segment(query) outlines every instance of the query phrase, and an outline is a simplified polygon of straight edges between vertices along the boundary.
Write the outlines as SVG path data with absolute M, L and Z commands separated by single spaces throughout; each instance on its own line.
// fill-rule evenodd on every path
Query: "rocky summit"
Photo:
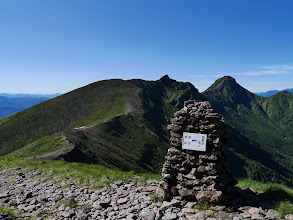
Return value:
M 55 173 L 42 173 L 35 171 L 22 168 L 10 169 L 0 169 L 0 207 L 7 207 L 19 213 L 19 217 L 14 217 L 7 214 L 0 215 L 0 219 L 65 219 L 69 220 L 78 219 L 125 219 L 129 220 L 134 219 L 152 220 L 191 219 L 207 219 L 211 220 L 222 219 L 232 219 L 236 220 L 245 219 L 279 219 L 279 213 L 271 208 L 274 201 L 268 201 L 261 199 L 261 193 L 250 189 L 236 189 L 236 197 L 232 202 L 233 206 L 229 207 L 223 206 L 216 206 L 206 207 L 205 210 L 195 202 L 185 202 L 174 199 L 170 201 L 158 201 L 154 192 L 158 185 L 158 181 L 154 180 L 149 180 L 144 184 L 137 184 L 138 176 L 134 176 L 132 182 L 125 183 L 121 181 L 117 181 L 101 189 L 91 189 L 87 187 L 75 185 L 71 179 L 61 180 L 53 180 L 53 178 L 48 178 Z M 285 219 L 292 219 L 293 215 L 287 215 Z

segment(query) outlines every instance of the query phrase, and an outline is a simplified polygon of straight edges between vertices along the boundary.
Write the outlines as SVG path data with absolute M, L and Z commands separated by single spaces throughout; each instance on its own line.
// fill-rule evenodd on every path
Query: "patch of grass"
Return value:
M 277 204 L 279 205 L 276 206 L 276 210 L 280 213 L 282 218 L 284 218 L 286 215 L 291 214 L 293 213 L 293 203 L 288 201 L 283 201 Z
M 57 134 L 52 134 L 54 135 L 47 136 L 36 141 L 32 143 L 27 145 L 24 147 L 17 150 L 13 152 L 6 156 L 17 157 L 31 157 L 36 156 L 49 152 L 54 151 L 64 146 L 66 141 L 59 135 Z
M 61 188 L 66 189 L 71 188 L 71 185 L 69 184 L 65 184 L 61 186 L 63 187 Z
M 283 219 L 285 215 L 293 213 L 293 189 L 292 189 L 280 184 L 270 183 L 263 183 L 256 181 L 255 181 L 248 179 L 239 180 L 237 187 L 244 188 L 248 187 L 258 191 L 263 191 L 263 197 L 266 199 L 271 199 L 277 201 L 275 208 L 282 216 Z
M 208 214 L 208 217 L 211 218 L 216 218 L 215 214 L 212 212 Z
M 239 180 L 237 186 L 241 188 L 246 188 L 248 187 L 258 191 L 263 191 L 265 197 L 275 199 L 273 200 L 280 201 L 287 200 L 291 202 L 293 202 L 293 189 L 292 189 L 281 184 L 271 183 L 263 183 L 249 179 L 241 179 L 243 180 Z
M 154 193 L 150 195 L 150 198 L 152 202 L 158 202 L 159 198 L 158 200 L 158 197 L 156 193 Z
M 161 177 L 162 176 L 158 174 L 148 173 L 142 173 L 138 175 L 142 178 L 142 183 L 145 184 L 146 184 L 146 181 L 149 180 L 159 180 Z
M 21 158 L 5 157 L 0 157 L 0 168 L 14 168 L 21 167 L 30 170 L 41 172 L 43 177 L 49 177 L 46 179 L 53 179 L 59 182 L 62 180 L 71 179 L 75 185 L 79 185 L 88 186 L 91 188 L 100 188 L 108 186 L 112 183 L 117 180 L 121 180 L 126 183 L 131 182 L 139 182 L 146 181 L 148 178 L 153 179 L 157 176 L 156 175 L 148 174 L 137 174 L 137 178 L 133 178 L 135 172 L 125 172 L 115 169 L 110 169 L 100 165 L 94 165 L 79 163 L 72 163 L 63 161 L 53 160 L 45 160 L 35 159 L 33 160 Z
M 204 201 L 204 202 L 199 203 L 194 206 L 194 209 L 198 209 L 200 211 L 210 210 L 212 206 L 208 201 Z
M 8 214 L 12 216 L 19 217 L 20 215 L 18 212 L 10 208 L 6 207 L 0 207 L 0 214 Z
M 59 201 L 53 206 L 56 208 L 60 207 L 61 205 L 65 205 L 65 207 L 76 208 L 78 205 L 78 201 L 77 201 L 73 199 L 63 199 Z
M 233 213 L 234 211 L 233 207 L 225 207 L 224 210 L 226 213 Z

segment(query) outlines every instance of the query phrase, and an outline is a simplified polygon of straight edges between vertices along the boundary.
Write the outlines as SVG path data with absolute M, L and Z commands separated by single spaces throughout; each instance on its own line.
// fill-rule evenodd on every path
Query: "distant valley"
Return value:
M 247 177 L 263 181 L 281 182 L 293 186 L 293 93 L 284 91 L 270 97 L 263 97 L 255 95 L 239 85 L 232 77 L 226 76 L 219 79 L 205 91 L 201 93 L 190 83 L 179 82 L 165 76 L 156 81 L 134 80 L 107 80 L 96 82 L 12 115 L 0 119 L 0 155 L 5 155 L 19 157 L 37 157 L 48 152 L 59 150 L 54 156 L 70 161 L 75 161 L 101 164 L 108 167 L 139 172 L 148 172 L 159 173 L 169 145 L 169 134 L 166 128 L 172 115 L 183 106 L 183 102 L 189 99 L 206 100 L 210 101 L 214 109 L 223 115 L 229 126 L 228 161 L 232 173 L 239 178 Z
M 50 94 L 46 95 L 38 94 L 18 94 L 0 93 L 0 118 L 4 117 L 11 114 L 22 111 L 35 105 L 60 95 L 61 94 Z

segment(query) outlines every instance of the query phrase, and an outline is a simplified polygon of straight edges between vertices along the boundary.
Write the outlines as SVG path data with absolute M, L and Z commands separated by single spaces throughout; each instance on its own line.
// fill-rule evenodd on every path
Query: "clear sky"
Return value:
M 131 79 L 138 78 L 149 80 L 157 80 L 167 73 L 171 78 L 181 81 L 189 81 L 202 92 L 210 85 L 218 78 L 224 75 L 231 75 L 243 86 L 253 92 L 257 92 L 278 89 L 293 88 L 293 0 L 175 0 L 30 0 L 0 0 L 0 92 L 17 93 L 63 93 L 96 81 L 113 78 Z

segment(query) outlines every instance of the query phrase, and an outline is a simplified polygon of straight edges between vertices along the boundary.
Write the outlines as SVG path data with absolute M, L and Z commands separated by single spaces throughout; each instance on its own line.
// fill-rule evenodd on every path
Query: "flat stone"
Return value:
M 251 207 L 248 211 L 251 215 L 255 214 L 259 214 L 260 212 L 259 208 L 253 207 Z
M 192 208 L 198 203 L 194 202 L 187 202 L 185 206 L 183 207 L 186 208 Z
M 124 204 L 128 202 L 128 199 L 126 198 L 120 198 L 122 199 L 118 199 L 117 202 L 120 206 L 121 205 Z
M 160 209 L 161 210 L 163 211 L 171 207 L 180 205 L 181 202 L 177 200 L 173 200 L 170 202 L 164 201 L 161 206 Z
M 119 187 L 115 184 L 110 184 L 110 185 L 113 189 L 117 189 Z
M 175 213 L 171 213 L 170 212 L 166 213 L 163 217 L 162 220 L 172 220 L 177 219 L 177 214 Z
M 195 213 L 195 210 L 191 208 L 183 208 L 182 211 L 184 214 L 190 214 Z

